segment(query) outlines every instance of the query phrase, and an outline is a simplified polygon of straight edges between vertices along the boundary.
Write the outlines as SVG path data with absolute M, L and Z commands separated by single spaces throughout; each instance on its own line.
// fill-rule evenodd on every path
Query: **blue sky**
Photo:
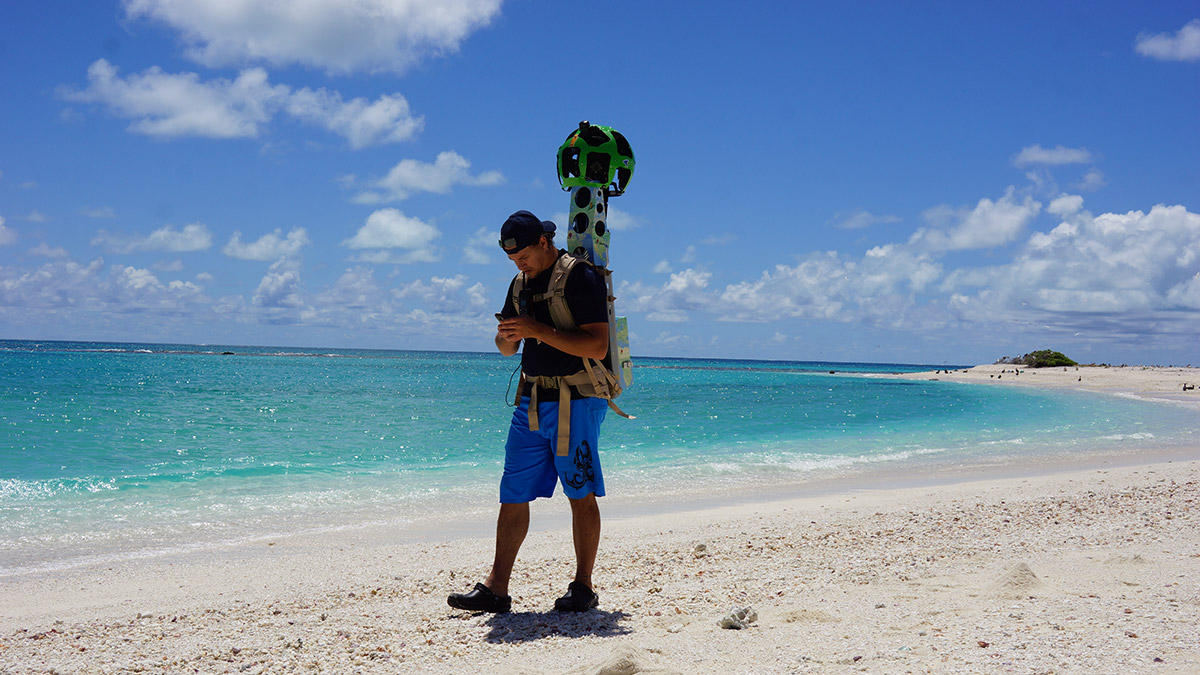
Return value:
M 580 119 L 613 126 L 629 137 L 638 165 L 626 195 L 613 200 L 611 265 L 617 285 L 618 313 L 629 316 L 634 355 L 964 364 L 1051 347 L 1085 362 L 1200 364 L 1200 9 L 1190 3 L 734 3 L 722 4 L 611 2 L 595 7 L 528 0 L 344 0 L 337 2 L 135 0 L 0 4 L 0 337 L 413 349 L 490 350 L 496 312 L 514 270 L 495 244 L 499 223 L 518 208 L 563 222 L 569 205 L 555 178 L 555 150 Z

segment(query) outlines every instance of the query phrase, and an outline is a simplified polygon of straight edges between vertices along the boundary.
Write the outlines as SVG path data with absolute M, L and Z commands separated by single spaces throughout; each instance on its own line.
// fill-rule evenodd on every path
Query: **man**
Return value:
M 572 508 L 572 529 L 577 567 L 566 594 L 555 602 L 556 610 L 582 612 L 598 605 L 598 597 L 592 587 L 592 573 L 598 549 L 601 521 L 596 498 L 604 495 L 603 479 L 597 453 L 599 429 L 608 407 L 605 400 L 580 394 L 575 387 L 562 383 L 558 390 L 546 388 L 558 377 L 576 374 L 584 368 L 583 358 L 602 360 L 608 352 L 607 294 L 604 278 L 591 265 L 575 262 L 553 244 L 555 225 L 523 210 L 510 215 L 501 228 L 500 246 L 520 271 L 510 286 L 499 321 L 495 344 L 504 356 L 513 356 L 523 342 L 520 400 L 513 415 L 505 450 L 494 562 L 488 578 L 466 594 L 450 594 L 447 604 L 458 609 L 488 612 L 510 611 L 509 582 L 514 563 L 529 526 L 529 502 L 540 497 L 550 498 L 559 480 Z M 563 298 L 577 328 L 566 331 L 555 324 L 547 294 L 555 271 L 568 270 Z M 569 434 L 568 449 L 560 448 L 560 427 Z M 565 400 L 570 410 L 559 410 Z

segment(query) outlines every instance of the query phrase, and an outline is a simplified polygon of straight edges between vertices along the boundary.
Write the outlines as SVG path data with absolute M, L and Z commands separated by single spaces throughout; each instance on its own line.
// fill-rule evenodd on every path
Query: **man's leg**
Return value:
M 529 528 L 530 518 L 529 503 L 506 504 L 502 503 L 497 522 L 495 556 L 492 570 L 484 584 L 493 592 L 500 597 L 509 595 L 508 586 L 517 555 Z
M 592 573 L 597 555 L 601 529 L 601 518 L 595 494 L 589 494 L 585 497 L 571 500 L 573 537 L 577 563 L 575 581 L 592 588 Z

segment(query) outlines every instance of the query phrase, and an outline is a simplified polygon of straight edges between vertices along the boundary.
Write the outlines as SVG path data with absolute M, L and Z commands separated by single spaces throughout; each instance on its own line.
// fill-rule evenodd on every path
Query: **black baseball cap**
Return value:
M 513 254 L 529 246 L 537 243 L 543 234 L 553 234 L 556 230 L 556 224 L 551 221 L 541 221 L 533 214 L 526 210 L 519 210 L 508 217 L 501 229 L 499 244 L 506 254 Z

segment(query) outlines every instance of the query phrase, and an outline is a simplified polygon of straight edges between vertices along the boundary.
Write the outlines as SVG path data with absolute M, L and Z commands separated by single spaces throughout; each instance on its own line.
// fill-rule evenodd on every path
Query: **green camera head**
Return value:
M 613 196 L 623 193 L 633 173 L 635 161 L 631 147 L 623 135 L 611 127 L 595 125 L 582 121 L 577 130 L 572 131 L 557 152 L 557 167 L 560 184 L 565 189 L 582 186 L 597 188 L 609 188 Z

